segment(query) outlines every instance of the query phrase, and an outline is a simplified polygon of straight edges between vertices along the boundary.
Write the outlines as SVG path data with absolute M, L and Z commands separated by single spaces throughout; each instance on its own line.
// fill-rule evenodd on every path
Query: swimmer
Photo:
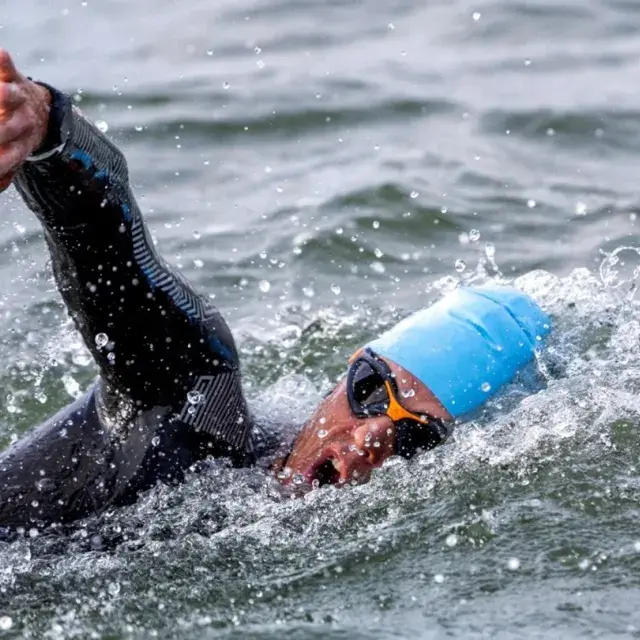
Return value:
M 250 413 L 242 389 L 238 355 L 232 334 L 219 312 L 157 255 L 130 185 L 126 162 L 121 152 L 73 106 L 68 96 L 46 84 L 34 82 L 19 73 L 7 51 L 0 50 L 0 190 L 12 183 L 42 225 L 59 291 L 100 372 L 97 380 L 85 394 L 0 454 L 0 526 L 11 528 L 56 526 L 130 502 L 158 482 L 178 483 L 195 463 L 211 456 L 227 458 L 236 466 L 255 465 L 264 455 L 268 438 Z M 283 483 L 313 486 L 366 481 L 373 470 L 394 454 L 408 458 L 445 441 L 456 421 L 478 408 L 531 360 L 550 327 L 550 319 L 531 299 L 514 289 L 488 286 L 459 288 L 429 308 L 418 312 L 353 354 L 337 387 L 322 401 L 274 472 Z

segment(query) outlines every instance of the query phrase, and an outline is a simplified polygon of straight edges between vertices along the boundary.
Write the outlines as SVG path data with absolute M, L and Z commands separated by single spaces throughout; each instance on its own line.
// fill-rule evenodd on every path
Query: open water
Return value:
M 0 547 L 0 638 L 374 639 L 411 638 L 631 638 L 640 636 L 640 308 L 635 300 L 640 194 L 640 3 L 635 0 L 155 0 L 0 0 L 0 44 L 12 51 L 24 72 L 64 89 L 126 151 L 136 192 L 161 252 L 216 302 L 235 331 L 253 404 L 268 420 L 302 420 L 344 369 L 344 359 L 358 344 L 461 281 L 514 280 L 552 313 L 556 329 L 539 364 L 543 385 L 512 387 L 442 448 L 410 462 L 391 460 L 367 486 L 337 490 L 329 486 L 294 501 L 283 500 L 272 481 L 255 471 L 232 471 L 217 463 L 179 488 L 153 490 L 134 506 L 86 521 L 71 536 L 30 536 Z M 0 199 L 0 436 L 4 445 L 75 397 L 96 373 L 66 316 L 48 268 L 43 238 L 33 218 L 11 190 Z

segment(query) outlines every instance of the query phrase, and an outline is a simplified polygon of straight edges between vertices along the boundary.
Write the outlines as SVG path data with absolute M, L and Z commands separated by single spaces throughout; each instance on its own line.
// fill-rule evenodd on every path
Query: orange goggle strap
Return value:
M 429 424 L 430 420 L 422 417 L 405 409 L 399 402 L 396 397 L 392 387 L 389 381 L 385 380 L 384 383 L 387 389 L 389 400 L 389 404 L 387 408 L 386 415 L 396 422 L 403 419 L 409 419 L 414 420 L 422 424 Z

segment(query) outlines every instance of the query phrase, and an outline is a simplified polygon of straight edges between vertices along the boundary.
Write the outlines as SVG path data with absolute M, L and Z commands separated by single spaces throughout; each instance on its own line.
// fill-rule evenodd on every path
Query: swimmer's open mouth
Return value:
M 314 466 L 310 474 L 310 480 L 313 485 L 321 486 L 329 484 L 338 484 L 341 478 L 341 465 L 338 459 L 334 457 L 328 457 Z

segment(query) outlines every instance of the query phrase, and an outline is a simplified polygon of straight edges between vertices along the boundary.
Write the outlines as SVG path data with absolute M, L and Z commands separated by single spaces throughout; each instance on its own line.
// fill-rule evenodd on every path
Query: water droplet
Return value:
M 410 197 L 411 199 L 415 199 L 419 197 L 420 193 L 414 190 L 412 192 L 411 190 Z
M 228 90 L 230 86 L 230 84 L 229 83 L 225 81 L 223 84 L 223 88 L 224 90 Z
M 193 237 L 197 240 L 201 238 L 201 236 L 200 232 L 196 231 L 193 232 Z
M 192 390 L 187 393 L 187 400 L 191 405 L 195 405 L 199 404 L 203 401 L 204 397 L 202 393 L 196 390 Z
M 575 211 L 576 215 L 583 216 L 587 214 L 587 205 L 583 202 L 580 201 L 576 203 L 575 207 Z
M 434 581 L 439 584 L 441 584 L 444 582 L 444 578 L 443 574 L 438 574 L 434 575 Z
M 480 239 L 481 235 L 480 231 L 476 229 L 472 229 L 469 233 L 469 240 L 472 242 L 476 242 Z
M 378 229 L 380 226 L 380 225 L 379 221 L 375 220 L 372 222 L 372 226 L 374 229 Z
M 483 382 L 481 386 L 482 391 L 486 393 L 490 391 L 491 389 L 491 385 L 487 382 Z
M 158 436 L 154 436 L 151 441 L 152 445 L 155 447 L 159 446 L 160 442 L 160 437 Z
M 258 286 L 260 291 L 264 293 L 266 293 L 270 290 L 271 286 L 269 281 L 265 280 L 263 280 L 259 282 Z
M 373 261 L 375 262 L 370 263 L 370 268 L 376 273 L 382 274 L 386 272 L 386 268 L 382 262 L 378 261 Z
M 283 480 L 288 479 L 291 475 L 291 469 L 288 467 L 284 467 L 277 475 L 277 479 Z
M 300 473 L 295 473 L 292 478 L 292 482 L 297 485 L 302 485 L 305 481 L 305 480 L 304 476 Z
M 341 288 L 337 283 L 336 285 L 335 283 L 330 286 L 331 290 L 336 296 L 341 294 Z
M 527 207 L 532 209 L 533 207 L 534 209 L 537 203 L 534 199 L 529 199 L 527 202 Z
M 107 359 L 109 363 L 113 365 L 115 363 L 116 357 L 115 353 L 111 352 L 110 351 L 107 355 Z
M 105 333 L 100 333 L 96 334 L 95 339 L 96 346 L 100 349 L 106 346 L 109 341 L 108 335 Z
M 325 429 L 320 429 L 317 433 L 318 438 L 323 439 L 328 435 L 328 431 Z
M 102 550 L 103 546 L 102 537 L 98 534 L 96 534 L 91 537 L 90 542 L 92 548 L 96 550 Z
M 476 11 L 472 15 L 473 20 L 475 21 L 479 21 L 481 17 L 481 13 Z
M 412 388 L 401 392 L 402 397 L 405 398 L 410 398 L 415 396 L 416 394 L 415 390 Z
M 42 478 L 36 481 L 36 486 L 39 491 L 52 491 L 55 487 L 55 483 L 51 479 L 47 478 Z
M 11 629 L 13 625 L 13 621 L 11 617 L 9 616 L 3 615 L 5 616 L 0 616 L 0 630 L 9 630 Z
M 455 269 L 458 273 L 462 273 L 466 268 L 466 264 L 464 260 L 458 258 L 455 262 Z
M 194 259 L 193 262 L 195 268 L 199 269 L 204 267 L 204 263 L 203 260 L 199 259 Z
M 206 52 L 208 56 L 212 56 L 213 54 L 213 50 L 209 49 Z
M 508 561 L 507 565 L 509 570 L 514 571 L 518 570 L 520 567 L 520 561 L 517 557 L 513 557 L 508 560 Z
M 121 588 L 119 582 L 110 582 L 108 586 L 108 590 L 109 594 L 113 596 L 117 596 L 120 592 Z
M 102 120 L 95 122 L 95 126 L 99 129 L 100 132 L 105 133 L 108 131 L 109 127 L 107 122 L 103 120 Z
M 448 547 L 454 547 L 456 546 L 458 542 L 458 538 L 456 534 L 452 534 L 448 535 L 445 541 L 445 542 Z

